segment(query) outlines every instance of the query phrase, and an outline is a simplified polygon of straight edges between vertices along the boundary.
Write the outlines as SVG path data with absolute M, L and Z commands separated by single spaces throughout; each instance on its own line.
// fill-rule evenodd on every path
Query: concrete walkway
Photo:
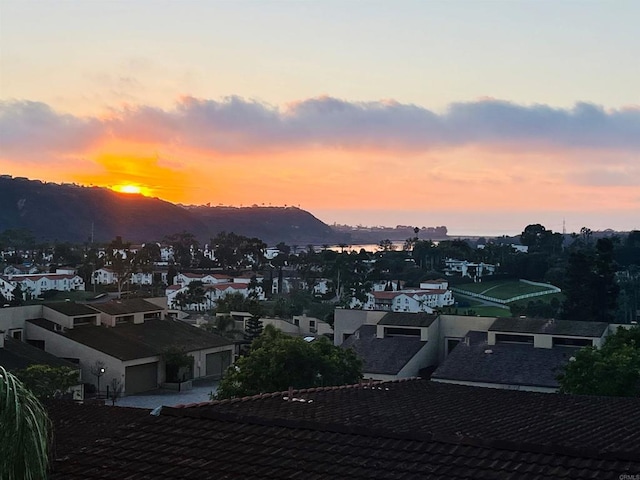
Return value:
M 184 404 L 206 402 L 210 400 L 210 394 L 217 391 L 219 381 L 209 380 L 194 380 L 192 389 L 184 391 L 178 392 L 174 390 L 158 389 L 140 394 L 123 397 L 117 400 L 116 406 L 127 407 L 147 408 L 152 409 L 161 406 L 174 406 Z M 112 403 L 108 399 L 105 403 L 109 405 Z

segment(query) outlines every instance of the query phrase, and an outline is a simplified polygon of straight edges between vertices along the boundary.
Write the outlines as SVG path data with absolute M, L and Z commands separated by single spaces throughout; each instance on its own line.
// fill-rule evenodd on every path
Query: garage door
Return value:
M 126 367 L 125 392 L 128 396 L 129 395 L 150 390 L 157 388 L 157 382 L 158 362 L 151 363 L 128 367 Z
M 224 352 L 211 353 L 206 355 L 206 376 L 212 376 L 215 378 L 221 378 L 224 373 L 231 363 L 231 351 L 222 351 Z

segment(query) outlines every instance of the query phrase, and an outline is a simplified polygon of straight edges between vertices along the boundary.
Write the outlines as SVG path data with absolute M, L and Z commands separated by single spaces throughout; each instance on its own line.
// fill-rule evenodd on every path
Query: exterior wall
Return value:
M 9 329 L 25 328 L 26 319 L 43 317 L 43 305 L 33 305 L 31 306 L 25 306 L 0 308 L 0 330 L 8 331 Z
M 437 342 L 428 342 L 414 356 L 397 374 L 396 378 L 418 377 L 420 369 L 437 364 Z
M 445 383 L 463 385 L 480 387 L 513 390 L 526 391 L 544 393 L 556 393 L 557 389 L 548 387 L 544 387 L 521 385 L 500 384 L 494 383 L 477 382 L 436 379 L 432 379 L 431 381 Z
M 346 335 L 353 334 L 362 324 L 377 324 L 380 320 L 387 312 L 383 311 L 378 311 L 356 310 L 335 308 L 334 329 L 334 345 L 339 346 L 343 341 L 343 336 Z
M 553 346 L 553 336 L 551 335 L 545 335 L 537 334 L 535 335 L 534 336 L 534 348 L 542 348 L 551 349 Z
M 260 318 L 264 326 L 271 325 L 287 334 L 305 336 L 318 336 L 326 334 L 333 334 L 333 330 L 330 325 L 323 321 L 313 317 L 308 317 L 305 315 L 300 316 L 294 316 L 292 320 L 277 318 Z M 315 320 L 316 324 L 315 331 L 311 331 L 310 322 Z M 298 319 L 298 326 L 294 323 Z
M 131 274 L 131 284 L 138 285 L 151 285 L 153 282 L 153 277 L 152 273 L 147 273 L 140 272 Z
M 61 313 L 51 309 L 43 305 L 43 317 L 67 328 L 73 328 L 73 318 L 67 316 Z M 97 311 L 96 314 L 97 317 Z
M 421 337 L 421 340 L 428 341 L 435 345 L 436 351 L 436 363 L 438 360 L 438 356 L 437 354 L 438 350 L 438 346 L 440 343 L 440 321 L 441 320 L 437 319 L 428 327 L 423 328 L 424 333 L 423 336 L 424 338 Z
M 99 269 L 94 272 L 93 279 L 94 277 L 94 283 L 104 285 L 115 284 L 117 280 L 117 275 L 110 270 L 106 269 Z
M 124 384 L 125 366 L 122 361 L 118 359 L 80 343 L 74 341 L 64 336 L 40 327 L 31 323 L 27 323 L 27 338 L 33 340 L 40 340 L 45 342 L 45 351 L 62 358 L 68 358 L 79 359 L 82 378 L 84 382 L 91 383 L 97 386 L 97 378 L 91 372 L 91 367 L 98 361 L 102 361 L 106 371 L 100 381 L 100 388 L 103 389 L 108 385 L 113 377 L 121 380 L 124 388 Z
M 9 301 L 13 300 L 13 291 L 15 287 L 9 281 L 4 279 L 5 278 L 0 278 L 0 294 L 8 301 Z
M 309 317 L 306 315 L 301 315 L 299 316 L 293 316 L 294 326 L 297 319 L 298 323 L 300 334 L 307 335 L 321 335 L 325 333 L 332 334 L 333 330 L 330 325 L 323 321 L 317 318 L 313 317 Z M 313 327 L 311 326 L 311 322 L 315 322 Z
M 487 331 L 496 319 L 496 317 L 479 317 L 452 315 L 440 315 L 437 321 L 438 325 L 438 332 L 437 336 L 439 345 L 438 350 L 438 362 L 440 363 L 444 360 L 446 351 L 446 344 L 447 338 L 463 338 L 470 331 Z M 488 332 L 489 339 L 493 336 L 495 345 L 495 334 Z
M 193 372 L 194 378 L 198 378 L 206 376 L 206 358 L 207 354 L 229 351 L 231 356 L 231 363 L 233 364 L 235 360 L 234 355 L 236 346 L 232 345 L 212 348 L 194 351 L 186 352 L 194 358 L 194 367 Z M 164 375 L 164 362 L 162 362 L 162 369 Z
M 420 289 L 444 289 L 444 290 L 448 289 L 448 281 L 443 279 L 440 279 L 436 280 L 421 282 L 420 285 Z
M 260 318 L 264 326 L 271 325 L 285 333 L 295 335 L 300 334 L 300 329 L 292 323 L 286 320 L 278 318 Z
M 163 297 L 157 297 L 145 298 L 145 302 L 146 301 L 155 305 L 165 310 L 167 310 L 168 306 L 168 300 L 166 296 L 161 296 Z

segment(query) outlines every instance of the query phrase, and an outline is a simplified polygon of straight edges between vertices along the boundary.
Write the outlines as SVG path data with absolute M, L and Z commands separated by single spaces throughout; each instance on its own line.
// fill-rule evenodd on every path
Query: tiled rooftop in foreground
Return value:
M 640 399 L 574 396 L 511 391 L 431 383 L 424 380 L 411 380 L 287 392 L 174 408 L 163 408 L 159 416 L 144 416 L 134 420 L 113 418 L 123 426 L 54 463 L 53 479 L 82 479 L 113 478 L 142 479 L 214 478 L 279 479 L 381 478 L 396 479 L 423 478 L 605 479 L 640 472 Z M 80 421 L 90 422 L 90 416 L 79 416 Z

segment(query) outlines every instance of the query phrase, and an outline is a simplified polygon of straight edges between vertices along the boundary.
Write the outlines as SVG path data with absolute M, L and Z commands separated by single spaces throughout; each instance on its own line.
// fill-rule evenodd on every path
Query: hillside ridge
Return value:
M 161 241 L 165 236 L 186 231 L 194 234 L 199 241 L 206 242 L 220 232 L 225 231 L 262 239 L 268 244 L 282 242 L 299 245 L 333 243 L 349 240 L 347 235 L 337 232 L 307 211 L 294 207 L 220 207 L 176 205 L 170 202 L 137 194 L 119 193 L 103 187 L 90 187 L 71 184 L 59 184 L 2 175 L 0 179 L 0 232 L 9 229 L 29 229 L 37 241 L 66 241 L 76 243 L 94 241 L 98 243 L 108 242 L 118 236 L 131 242 Z

